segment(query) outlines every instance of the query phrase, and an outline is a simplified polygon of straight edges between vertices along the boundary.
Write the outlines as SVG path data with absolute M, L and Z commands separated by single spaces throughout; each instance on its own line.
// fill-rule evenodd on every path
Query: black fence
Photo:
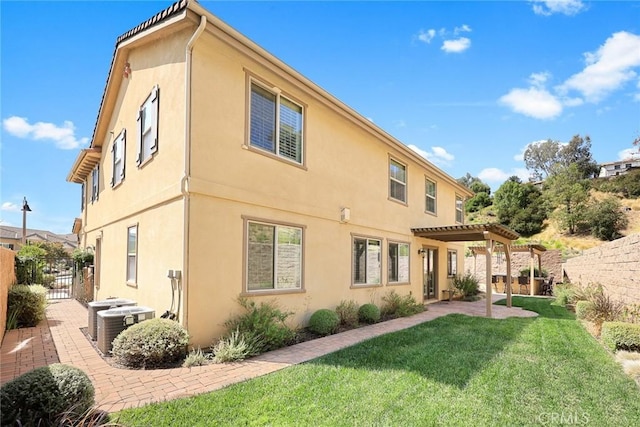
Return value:
M 77 266 L 73 259 L 69 257 L 67 258 L 38 258 L 21 260 L 16 263 L 16 273 L 17 283 L 22 284 L 38 284 L 48 288 L 47 299 L 58 299 L 73 298 L 72 291 L 75 276 L 82 275 L 81 266 Z

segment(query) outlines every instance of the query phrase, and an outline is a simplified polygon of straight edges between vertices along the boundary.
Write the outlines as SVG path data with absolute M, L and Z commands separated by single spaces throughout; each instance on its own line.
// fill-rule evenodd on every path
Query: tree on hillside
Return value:
M 490 186 L 486 184 L 476 177 L 472 177 L 469 173 L 457 181 L 464 185 L 465 185 L 476 194 L 465 202 L 465 211 L 469 213 L 478 211 L 485 207 L 492 205 L 491 194 L 491 190 Z
M 533 180 L 542 180 L 551 174 L 553 169 L 560 161 L 560 156 L 559 154 L 561 145 L 560 142 L 549 139 L 545 141 L 533 143 L 528 146 L 524 154 L 524 159 L 526 167 L 532 174 Z
M 619 232 L 628 226 L 628 218 L 622 209 L 622 205 L 616 197 L 610 196 L 600 201 L 591 200 L 587 212 L 587 219 L 588 225 L 593 236 L 602 240 L 614 240 L 622 236 Z
M 570 142 L 562 147 L 559 153 L 562 167 L 566 168 L 570 165 L 576 165 L 583 179 L 584 178 L 592 178 L 598 175 L 599 169 L 598 165 L 592 157 L 591 150 L 591 141 L 589 136 L 583 138 L 578 134 L 573 137 Z
M 545 182 L 545 194 L 551 205 L 557 207 L 555 215 L 561 229 L 573 234 L 583 226 L 585 225 L 586 217 L 586 209 L 589 196 L 590 182 L 583 175 L 577 164 L 573 164 L 568 167 L 550 176 Z
M 541 192 L 537 187 L 530 183 L 522 183 L 520 179 L 516 176 L 512 176 L 495 192 L 494 199 L 494 205 L 500 223 L 509 227 L 523 236 L 528 237 L 541 231 L 543 226 L 544 221 L 547 217 L 547 209 Z

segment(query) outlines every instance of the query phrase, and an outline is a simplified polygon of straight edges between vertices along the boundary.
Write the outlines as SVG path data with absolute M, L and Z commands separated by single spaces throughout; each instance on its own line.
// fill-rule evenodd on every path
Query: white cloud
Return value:
M 436 165 L 441 166 L 449 165 L 455 158 L 452 154 L 448 153 L 444 148 L 436 146 L 431 147 L 431 151 L 427 151 L 420 148 L 412 144 L 407 146 L 421 156 L 427 159 Z
M 570 16 L 575 15 L 587 8 L 581 0 L 532 0 L 534 13 L 545 16 L 549 16 L 555 13 L 559 13 Z
M 36 140 L 48 140 L 53 142 L 57 148 L 64 149 L 74 149 L 88 144 L 89 138 L 82 138 L 78 139 L 75 135 L 75 127 L 72 121 L 64 121 L 63 126 L 58 126 L 52 123 L 38 122 L 33 125 L 29 123 L 27 118 L 13 116 L 3 120 L 3 128 L 11 135 L 21 138 Z
M 561 102 L 553 95 L 543 88 L 531 87 L 527 89 L 516 88 L 500 98 L 499 102 L 510 107 L 513 111 L 538 119 L 553 119 L 562 113 L 563 107 Z
M 541 72 L 539 73 L 532 73 L 529 78 L 529 81 L 531 85 L 537 88 L 544 88 L 546 83 L 552 75 L 548 72 Z
M 470 48 L 471 44 L 471 40 L 465 37 L 461 37 L 453 40 L 445 40 L 442 45 L 441 49 L 448 53 L 460 53 Z
M 618 160 L 636 159 L 640 159 L 640 148 L 628 148 L 618 152 Z
M 418 40 L 423 42 L 426 43 L 430 43 L 436 35 L 436 31 L 434 29 L 430 29 L 426 31 L 425 31 L 421 29 L 418 33 L 418 35 L 416 36 Z
M 597 103 L 628 81 L 637 78 L 637 73 L 632 69 L 640 66 L 640 36 L 627 32 L 622 31 L 614 34 L 606 40 L 604 44 L 595 52 L 584 53 L 586 66 L 582 71 L 572 76 L 557 89 L 561 93 L 565 93 L 571 90 L 575 90 L 581 93 L 588 101 Z
M 457 35 L 462 32 L 470 32 L 472 31 L 470 27 L 466 24 L 464 24 L 460 27 L 455 27 L 454 30 L 454 34 Z
M 1 205 L 0 210 L 10 212 L 20 212 L 20 207 L 14 203 L 10 202 L 5 202 Z
M 507 180 L 512 176 L 518 176 L 523 182 L 527 182 L 529 178 L 530 174 L 528 170 L 523 168 L 513 168 L 510 172 L 506 172 L 500 169 L 496 168 L 485 168 L 478 173 L 478 178 L 485 182 L 490 183 L 501 183 Z

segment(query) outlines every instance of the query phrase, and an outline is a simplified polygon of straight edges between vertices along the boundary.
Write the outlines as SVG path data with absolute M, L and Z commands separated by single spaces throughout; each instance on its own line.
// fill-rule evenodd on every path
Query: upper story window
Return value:
M 99 172 L 100 166 L 98 163 L 94 168 L 92 172 L 92 186 L 91 201 L 92 203 L 98 200 L 99 192 Z
M 124 178 L 125 172 L 125 160 L 126 138 L 126 130 L 123 129 L 122 131 L 114 141 L 112 146 L 113 174 L 111 181 L 111 186 L 113 187 L 121 183 Z
M 464 223 L 464 202 L 462 197 L 458 195 L 456 195 L 455 200 L 455 219 L 457 223 Z
M 614 165 L 614 170 L 619 170 L 621 166 L 618 164 L 616 165 Z
M 389 242 L 388 253 L 388 283 L 409 283 L 409 254 L 410 252 L 408 243 Z
M 437 196 L 436 192 L 437 190 L 436 183 L 426 178 L 425 183 L 425 194 L 426 200 L 425 211 L 431 213 L 436 214 L 436 196 Z
M 272 91 L 252 81 L 251 86 L 250 115 L 250 145 L 296 163 L 302 163 L 303 155 L 303 107 L 277 92 Z
M 389 159 L 389 164 L 390 190 L 389 194 L 392 199 L 399 201 L 406 204 L 406 185 L 407 181 L 406 172 L 406 166 L 393 159 Z
M 139 133 L 137 165 L 140 166 L 148 160 L 157 152 L 158 146 L 158 130 L 159 108 L 159 87 L 155 85 L 150 94 L 140 108 L 137 118 Z
M 82 183 L 81 188 L 81 211 L 83 211 L 85 207 L 86 203 L 86 181 Z
M 247 291 L 290 290 L 297 290 L 302 289 L 303 235 L 303 229 L 298 227 L 247 221 L 247 253 L 246 260 L 247 282 L 246 287 Z
M 352 264 L 353 276 L 352 280 L 354 285 L 377 285 L 381 284 L 381 240 L 377 239 L 364 238 L 354 237 L 352 251 Z

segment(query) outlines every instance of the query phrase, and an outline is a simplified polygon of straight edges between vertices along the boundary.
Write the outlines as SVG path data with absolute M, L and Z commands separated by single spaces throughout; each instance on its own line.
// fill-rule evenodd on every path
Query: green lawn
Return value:
M 468 426 L 586 425 L 600 426 L 625 426 L 640 425 L 640 390 L 613 359 L 564 308 L 550 305 L 550 300 L 514 296 L 512 303 L 540 313 L 538 318 L 487 319 L 454 314 L 405 330 L 376 338 L 306 363 L 204 395 L 124 411 L 112 418 L 125 426 L 205 426 L 218 425 L 353 426 L 428 426 L 435 425 Z

